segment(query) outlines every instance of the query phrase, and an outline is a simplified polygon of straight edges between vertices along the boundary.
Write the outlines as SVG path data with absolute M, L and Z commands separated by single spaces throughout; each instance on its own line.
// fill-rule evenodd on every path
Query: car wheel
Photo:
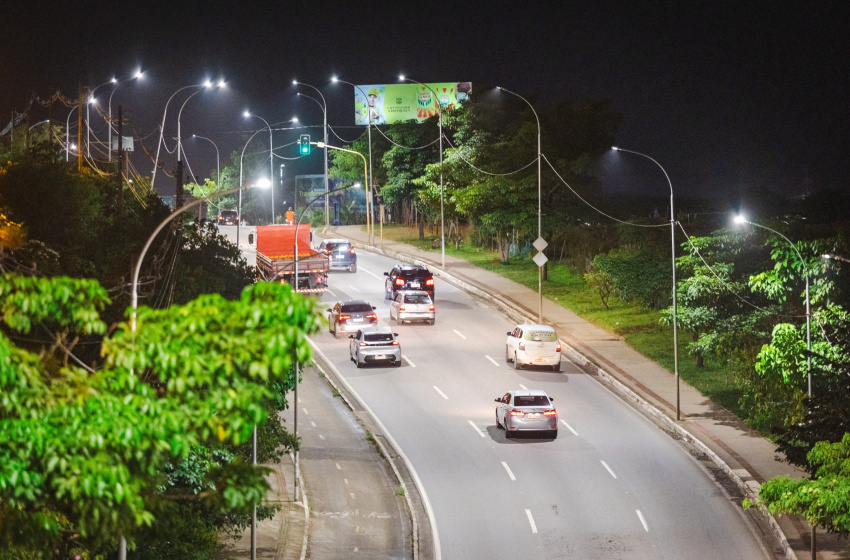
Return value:
M 355 356 L 355 361 L 357 369 L 358 368 L 362 368 L 363 366 L 359 359 L 359 356 Z
M 397 314 L 396 317 L 396 323 L 397 325 L 401 325 L 403 324 L 403 320 L 399 317 L 401 316 Z
M 333 334 L 335 339 L 338 339 L 339 333 L 339 327 L 337 323 L 335 321 L 334 326 Z
M 497 407 L 495 415 L 496 419 L 496 423 L 498 428 L 503 428 L 503 427 L 500 421 L 499 422 L 498 409 Z
M 508 347 L 506 345 L 505 355 L 505 359 L 506 363 L 510 364 L 511 363 L 511 359 L 510 359 Z
M 520 370 L 522 369 L 522 365 L 518 360 L 516 353 L 514 355 L 513 361 L 513 365 L 515 370 Z
M 510 431 L 507 421 L 506 421 L 504 425 L 506 439 L 512 439 L 514 435 L 514 433 Z
M 428 322 L 429 325 L 434 325 L 435 323 L 435 319 L 430 319 Z
M 400 360 L 394 362 L 394 366 L 396 367 L 400 367 L 402 363 L 401 359 L 398 359 Z
M 553 366 L 552 365 L 553 372 L 559 372 L 561 371 L 561 367 L 560 362 L 559 363 Z
M 558 433 L 558 432 L 559 431 L 555 430 L 551 432 L 550 431 L 551 437 L 552 440 L 557 439 Z
M 356 273 L 357 271 L 357 267 L 356 265 L 352 265 L 350 268 L 350 272 L 352 273 Z

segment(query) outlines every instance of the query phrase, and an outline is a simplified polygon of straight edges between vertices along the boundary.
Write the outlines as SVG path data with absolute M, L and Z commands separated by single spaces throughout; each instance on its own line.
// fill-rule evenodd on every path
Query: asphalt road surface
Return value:
M 322 310 L 343 299 L 365 299 L 376 306 L 380 324 L 389 324 L 399 333 L 404 363 L 402 367 L 378 366 L 358 369 L 349 361 L 348 338 L 335 339 L 325 330 L 313 339 L 396 439 L 418 474 L 434 510 L 443 559 L 540 559 L 579 558 L 586 559 L 653 558 L 748 559 L 769 558 L 746 515 L 722 492 L 701 465 L 664 432 L 565 359 L 560 373 L 540 370 L 515 370 L 504 361 L 506 332 L 516 326 L 495 308 L 438 279 L 435 286 L 437 317 L 436 326 L 389 323 L 389 302 L 384 300 L 384 271 L 390 270 L 395 261 L 360 250 L 357 273 L 331 272 L 328 292 L 321 297 Z M 544 389 L 554 400 L 561 423 L 557 440 L 525 437 L 507 440 L 495 421 L 495 399 L 511 389 Z

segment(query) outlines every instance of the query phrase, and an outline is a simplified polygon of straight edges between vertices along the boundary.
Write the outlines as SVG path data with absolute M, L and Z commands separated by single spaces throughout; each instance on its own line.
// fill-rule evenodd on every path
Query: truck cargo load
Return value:
M 257 267 L 260 280 L 274 282 L 287 283 L 300 293 L 309 294 L 317 294 L 327 290 L 327 277 L 329 266 L 328 256 L 313 250 L 310 244 L 311 233 L 309 224 L 303 224 L 299 226 L 286 225 L 256 226 Z M 296 261 L 297 265 L 297 287 L 296 284 Z M 296 238 L 297 242 L 297 260 L 296 257 Z

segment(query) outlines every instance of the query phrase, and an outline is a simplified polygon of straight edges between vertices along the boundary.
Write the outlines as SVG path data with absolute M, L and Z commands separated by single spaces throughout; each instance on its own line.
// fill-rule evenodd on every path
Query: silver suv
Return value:
M 350 343 L 350 359 L 355 362 L 358 368 L 368 364 L 385 362 L 397 367 L 401 366 L 401 354 L 400 345 L 396 334 L 388 327 L 372 327 L 358 330 L 356 334 L 349 335 Z

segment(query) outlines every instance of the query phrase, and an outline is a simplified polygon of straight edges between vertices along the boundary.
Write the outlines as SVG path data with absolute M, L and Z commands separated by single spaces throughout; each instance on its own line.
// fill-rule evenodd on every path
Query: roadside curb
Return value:
M 328 383 L 337 391 L 345 404 L 359 419 L 361 414 L 366 414 L 371 421 L 365 427 L 374 437 L 374 442 L 383 458 L 390 466 L 403 492 L 411 525 L 413 560 L 441 560 L 439 540 L 434 515 L 423 486 L 414 468 L 398 444 L 371 410 L 316 344 L 308 338 L 309 342 L 313 348 L 315 365 L 323 374 Z M 418 501 L 415 497 L 411 490 L 415 490 Z M 428 522 L 422 523 L 425 518 Z
M 621 399 L 644 412 L 659 424 L 664 426 L 704 454 L 735 484 L 743 495 L 755 501 L 761 486 L 755 481 L 746 482 L 718 455 L 699 439 L 655 406 L 628 387 L 590 358 L 581 353 L 573 346 L 560 340 L 567 358 Z M 515 302 L 498 298 L 486 291 L 437 267 L 433 264 L 400 252 L 391 252 L 356 241 L 350 240 L 353 245 L 365 250 L 412 264 L 429 266 L 432 274 L 447 281 L 455 286 L 494 303 L 512 319 L 518 322 L 536 322 L 531 317 L 529 311 Z M 798 560 L 783 531 L 773 515 L 762 507 L 758 508 L 767 520 L 773 535 L 787 560 Z

